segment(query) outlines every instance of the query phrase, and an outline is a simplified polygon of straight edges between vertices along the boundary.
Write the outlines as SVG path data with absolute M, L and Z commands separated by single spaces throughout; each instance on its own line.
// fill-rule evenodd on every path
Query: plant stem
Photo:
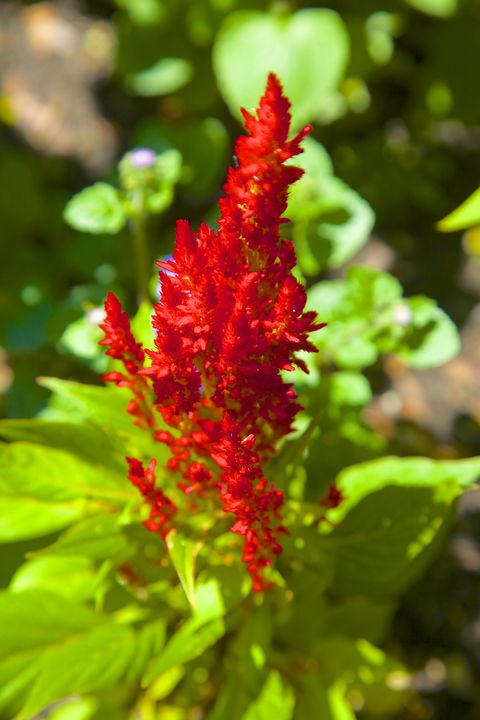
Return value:
M 146 227 L 146 219 L 143 202 L 143 198 L 140 193 L 136 199 L 136 213 L 131 222 L 131 226 L 134 248 L 136 271 L 137 288 L 139 304 L 145 301 L 150 302 L 149 284 L 150 274 L 150 265 Z

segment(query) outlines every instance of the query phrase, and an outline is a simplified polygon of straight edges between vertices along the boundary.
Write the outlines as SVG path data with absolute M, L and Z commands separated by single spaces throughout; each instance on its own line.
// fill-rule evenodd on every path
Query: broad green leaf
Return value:
M 290 720 L 293 716 L 295 702 L 293 693 L 290 687 L 286 685 L 278 672 L 273 669 L 269 674 L 260 695 L 249 707 L 241 720 L 273 720 Z
M 89 509 L 89 501 L 97 500 L 110 501 L 123 504 L 135 497 L 133 490 L 117 472 L 105 467 L 96 467 L 63 450 L 22 442 L 0 445 L 0 539 L 7 542 L 44 535 L 63 528 L 83 516 Z
M 411 367 L 422 369 L 442 365 L 456 356 L 460 350 L 460 338 L 456 326 L 446 313 L 440 309 L 434 301 L 424 297 L 420 296 L 408 299 L 407 304 L 411 311 L 413 317 L 405 330 L 404 336 L 395 353 Z
M 87 420 L 91 423 L 98 426 L 108 434 L 118 435 L 116 442 L 120 440 L 123 445 L 124 455 L 156 457 L 159 461 L 159 467 L 162 460 L 168 456 L 168 450 L 165 445 L 154 442 L 149 433 L 133 425 L 131 416 L 125 411 L 130 398 L 129 392 L 124 389 L 109 386 L 105 387 L 91 385 L 58 379 L 45 377 L 38 380 L 40 384 L 53 392 L 53 396 L 47 409 L 42 412 L 42 417 L 49 420 L 76 422 Z M 159 419 L 158 426 L 162 426 Z
M 326 267 L 338 267 L 355 254 L 368 239 L 374 224 L 375 218 L 372 208 L 357 193 L 333 175 L 333 168 L 331 162 L 322 146 L 308 137 L 303 143 L 304 151 L 295 161 L 295 165 L 302 167 L 306 172 L 294 185 L 289 195 L 287 215 L 294 223 L 292 233 L 296 246 L 299 264 L 303 272 L 308 275 L 316 275 Z
M 71 639 L 68 643 L 47 650 L 42 659 L 40 670 L 20 717 L 27 718 L 43 709 L 51 702 L 73 694 L 81 694 L 112 686 L 127 670 L 135 651 L 135 637 L 131 630 L 124 626 L 110 624 L 95 628 L 80 637 Z
M 0 436 L 8 440 L 19 440 L 65 450 L 95 465 L 104 465 L 125 474 L 125 446 L 116 435 L 107 432 L 87 421 L 80 423 L 70 423 L 63 421 L 59 421 L 36 419 L 0 420 Z
M 157 96 L 169 94 L 175 92 L 187 84 L 193 78 L 193 69 L 190 62 L 182 58 L 164 57 L 159 60 L 150 67 L 146 69 L 136 73 L 128 78 L 128 85 L 136 94 L 144 96 Z
M 214 577 L 197 583 L 195 589 L 195 607 L 194 605 L 195 616 L 199 622 L 205 622 L 222 617 L 226 611 L 225 595 L 228 599 L 228 586 L 224 588 L 220 575 L 220 580 Z M 228 574 L 222 578 L 228 577 Z
M 64 556 L 73 556 L 80 555 L 99 560 L 109 559 L 115 561 L 128 557 L 131 551 L 126 536 L 122 534 L 118 525 L 117 518 L 109 515 L 97 515 L 83 520 L 63 533 L 55 543 L 34 553 L 33 556 L 40 557 L 47 555 Z
M 335 598 L 326 602 L 323 610 L 325 617 L 326 635 L 340 635 L 353 638 L 362 638 L 373 643 L 383 642 L 393 614 L 396 609 L 395 604 L 387 602 L 379 602 L 363 596 L 354 596 L 341 599 Z
M 460 348 L 460 341 L 455 325 L 433 300 L 420 296 L 403 300 L 401 284 L 392 275 L 364 267 L 353 267 L 348 270 L 345 280 L 327 281 L 316 284 L 308 292 L 308 309 L 316 311 L 319 318 L 327 323 L 327 327 L 314 335 L 312 339 L 320 351 L 319 357 L 324 364 L 333 363 L 345 369 L 360 369 L 374 363 L 380 353 L 393 353 L 412 367 L 422 368 L 438 366 L 453 358 Z
M 161 619 L 143 625 L 138 632 L 136 639 L 135 649 L 135 653 L 130 662 L 125 677 L 126 682 L 134 682 L 138 681 L 143 673 L 148 662 L 159 655 L 165 645 L 166 627 L 165 621 Z
M 218 618 L 204 622 L 194 617 L 187 621 L 169 640 L 163 651 L 149 665 L 143 679 L 142 684 L 147 687 L 157 676 L 175 666 L 186 663 L 199 656 L 209 647 L 217 642 L 223 635 L 225 630 L 223 620 Z
M 89 420 L 96 425 L 103 427 L 125 432 L 135 432 L 139 429 L 132 427 L 131 419 L 125 411 L 129 398 L 128 394 L 115 387 L 90 385 L 56 378 L 42 377 L 38 381 L 40 385 L 50 390 L 54 395 L 48 409 L 42 416 L 48 419 L 78 421 Z
M 9 587 L 11 592 L 19 592 L 33 588 L 37 588 L 52 592 L 58 595 L 80 600 L 84 600 L 93 597 L 96 586 L 96 572 L 91 560 L 82 556 L 73 556 L 63 557 L 47 556 L 34 558 L 21 566 L 14 575 Z
M 343 596 L 362 594 L 375 598 L 392 598 L 416 580 L 437 549 L 444 536 L 452 516 L 455 500 L 464 488 L 474 482 L 480 474 L 480 459 L 457 461 L 434 461 L 423 458 L 385 458 L 348 469 L 339 475 L 338 485 L 346 496 L 346 501 L 329 516 L 338 524 L 329 535 L 328 544 L 335 556 L 335 572 L 332 586 L 333 590 Z
M 329 389 L 331 402 L 336 405 L 357 406 L 363 406 L 372 400 L 372 392 L 368 381 L 365 376 L 359 373 L 343 371 L 334 373 L 326 380 L 330 385 Z
M 349 508 L 358 503 L 362 498 L 375 491 L 391 485 L 407 487 L 430 487 L 441 491 L 442 487 L 450 488 L 458 494 L 472 486 L 480 477 L 480 457 L 458 460 L 434 460 L 422 457 L 398 457 L 390 456 L 369 462 L 351 466 L 339 474 L 337 483 L 347 497 L 335 513 L 335 517 L 338 521 Z
M 51 502 L 26 495 L 4 495 L 0 493 L 0 542 L 14 542 L 25 539 L 40 537 L 62 529 L 85 515 L 86 507 L 85 501 L 77 500 L 65 502 Z
M 466 199 L 461 205 L 440 221 L 437 224 L 438 229 L 444 232 L 450 232 L 467 229 L 473 226 L 480 225 L 480 187 L 475 192 Z
M 406 0 L 407 3 L 413 7 L 429 15 L 441 18 L 448 18 L 454 15 L 458 7 L 458 0 Z
M 238 117 L 240 107 L 255 108 L 264 89 L 267 73 L 271 71 L 277 73 L 292 104 L 293 121 L 296 126 L 315 119 L 337 88 L 343 76 L 349 55 L 349 39 L 343 22 L 337 13 L 323 9 L 304 9 L 289 15 L 280 16 L 259 11 L 239 11 L 230 14 L 221 27 L 215 40 L 213 51 L 213 64 L 219 88 L 232 113 Z
M 340 180 L 335 179 L 331 193 L 331 200 L 336 202 L 340 211 L 347 215 L 343 222 L 329 222 L 320 218 L 316 229 L 316 233 L 320 241 L 329 243 L 330 247 L 328 257 L 328 267 L 337 268 L 356 254 L 368 239 L 375 223 L 375 215 L 370 205 L 357 193 Z
M 92 611 L 81 606 L 70 599 L 39 589 L 32 589 L 13 593 L 4 591 L 0 593 L 0 625 L 2 629 L 0 636 L 0 659 L 25 650 L 46 648 L 55 643 L 61 642 L 72 636 L 90 630 L 102 622 L 101 618 Z
M 72 227 L 77 230 L 94 234 L 116 234 L 123 228 L 126 222 L 126 216 L 117 190 L 107 183 L 97 182 L 73 196 L 66 205 L 63 216 L 65 221 Z
M 6 656 L 5 658 L 0 660 L 0 710 L 5 710 L 9 713 L 6 717 L 14 717 L 24 701 L 30 687 L 39 671 L 42 656 L 35 650 L 28 650 L 15 655 Z
M 347 369 L 355 370 L 370 366 L 375 362 L 378 356 L 378 351 L 374 343 L 367 338 L 360 335 L 357 337 L 352 337 L 345 342 L 345 344 L 340 344 L 332 354 L 333 359 L 338 366 Z
M 105 467 L 90 464 L 63 450 L 22 442 L 0 445 L 0 493 L 5 496 L 24 496 L 53 501 L 65 501 L 77 498 L 94 498 L 115 500 L 119 502 L 125 502 L 135 497 L 135 493 L 121 474 Z
M 108 364 L 108 359 L 105 355 L 103 349 L 99 346 L 99 342 L 104 336 L 103 331 L 89 319 L 87 314 L 70 323 L 65 329 L 58 342 L 59 349 L 88 362 L 97 372 L 106 372 Z
M 98 708 L 98 702 L 95 698 L 89 697 L 74 697 L 69 699 L 58 706 L 53 708 L 48 717 L 48 720 L 89 720 L 96 712 Z
M 169 554 L 178 576 L 188 601 L 193 608 L 195 608 L 195 582 L 194 578 L 196 557 L 202 546 L 202 543 L 193 541 L 182 535 L 177 532 L 173 532 L 168 535 L 166 543 Z
M 322 321 L 327 322 L 334 318 L 345 301 L 348 293 L 348 287 L 346 281 L 342 280 L 326 280 L 318 283 L 310 287 L 307 294 L 307 310 L 317 312 Z

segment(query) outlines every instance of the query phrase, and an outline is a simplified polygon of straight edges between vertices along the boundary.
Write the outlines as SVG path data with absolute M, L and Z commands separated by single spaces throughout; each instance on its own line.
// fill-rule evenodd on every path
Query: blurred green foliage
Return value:
M 32 150 L 16 131 L 0 97 L 1 151 L 0 345 L 8 351 L 0 366 L 1 436 L 12 443 L 0 446 L 0 530 L 3 592 L 0 597 L 0 706 L 5 717 L 31 718 L 60 697 L 65 702 L 49 707 L 52 720 L 123 720 L 127 717 L 185 719 L 199 709 L 208 720 L 305 720 L 476 719 L 480 705 L 468 673 L 478 674 L 476 658 L 468 665 L 462 639 L 438 637 L 432 649 L 391 622 L 397 608 L 414 605 L 405 625 L 422 612 L 422 598 L 403 599 L 438 553 L 453 521 L 458 496 L 479 474 L 476 460 L 443 461 L 433 439 L 427 445 L 435 459 L 383 457 L 401 446 L 403 455 L 425 454 L 419 431 L 400 440 L 367 424 L 365 411 L 373 395 L 386 387 L 385 360 L 420 369 L 441 365 L 459 352 L 458 332 L 479 297 L 457 278 L 476 246 L 439 233 L 434 223 L 448 215 L 439 228 L 454 231 L 479 223 L 477 193 L 450 215 L 479 185 L 479 114 L 476 90 L 480 53 L 480 4 L 475 0 L 344 0 L 331 3 L 235 0 L 89 0 L 83 11 L 111 22 L 118 41 L 113 76 L 97 90 L 101 109 L 119 133 L 116 162 L 103 177 L 93 177 L 73 161 Z M 279 563 L 275 593 L 252 611 L 248 590 L 234 566 L 224 566 L 213 539 L 203 537 L 205 517 L 192 517 L 191 538 L 179 536 L 166 563 L 163 550 L 138 527 L 138 500 L 124 478 L 124 454 L 158 456 L 159 447 L 130 425 L 122 392 L 98 387 L 107 362 L 98 347 L 101 303 L 111 288 L 135 311 L 139 298 L 158 293 L 154 276 L 146 289 L 138 281 L 138 267 L 171 253 L 175 218 L 216 223 L 216 203 L 240 128 L 238 109 L 256 105 L 268 70 L 277 70 L 294 105 L 294 124 L 313 123 L 313 134 L 298 162 L 307 170 L 290 195 L 287 232 L 294 242 L 311 305 L 330 326 L 317 335 L 318 356 L 308 359 L 310 375 L 294 374 L 302 405 L 296 435 L 284 444 L 269 470 L 288 495 L 289 526 L 296 528 Z M 317 527 L 318 502 L 335 479 L 349 499 L 331 516 L 338 525 Z M 348 267 L 373 234 L 389 249 L 390 267 Z M 435 652 L 448 678 L 438 690 L 419 687 L 418 673 Z M 150 148 L 155 154 L 153 165 L 138 168 L 131 162 L 134 148 Z M 149 303 L 142 302 L 134 323 L 139 337 L 148 336 Z M 467 432 L 452 455 L 466 457 L 478 451 L 478 441 Z M 53 71 L 68 84 L 69 68 L 60 64 Z M 76 137 L 75 101 L 67 129 Z

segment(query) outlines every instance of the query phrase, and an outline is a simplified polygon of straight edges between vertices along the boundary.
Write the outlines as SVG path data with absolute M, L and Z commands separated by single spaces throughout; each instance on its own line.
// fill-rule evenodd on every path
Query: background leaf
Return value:
M 64 219 L 70 226 L 77 230 L 94 234 L 116 234 L 124 227 L 126 219 L 122 204 L 117 191 L 108 183 L 97 182 L 73 196 L 66 206 L 64 212 Z
M 254 11 L 240 11 L 229 16 L 216 36 L 213 53 L 213 61 L 218 85 L 232 113 L 238 117 L 240 106 L 249 109 L 255 107 L 264 87 L 267 73 L 272 71 L 278 74 L 292 103 L 293 122 L 297 126 L 315 118 L 337 87 L 343 75 L 349 54 L 349 39 L 344 25 L 339 15 L 329 10 L 319 9 L 303 9 L 291 15 L 282 16 Z

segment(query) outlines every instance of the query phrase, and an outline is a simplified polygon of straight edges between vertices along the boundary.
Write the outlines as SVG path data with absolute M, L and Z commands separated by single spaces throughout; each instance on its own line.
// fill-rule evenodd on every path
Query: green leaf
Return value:
M 0 540 L 6 542 L 41 536 L 63 528 L 83 516 L 89 509 L 88 499 L 108 500 L 123 504 L 136 495 L 119 474 L 106 467 L 98 468 L 62 450 L 21 442 L 0 446 Z
M 293 716 L 295 702 L 293 693 L 290 687 L 286 685 L 277 671 L 272 670 L 269 674 L 258 699 L 253 702 L 243 716 L 242 720 L 273 720 L 290 720 Z
M 333 175 L 332 165 L 323 147 L 308 137 L 304 142 L 304 153 L 295 159 L 295 164 L 303 168 L 306 172 L 294 185 L 289 195 L 287 215 L 295 223 L 293 227 L 293 238 L 296 243 L 299 265 L 307 275 L 316 275 L 326 267 L 338 267 L 355 254 L 368 240 L 375 221 L 375 216 L 371 207 L 353 190 Z
M 165 643 L 166 627 L 165 620 L 161 619 L 148 623 L 141 627 L 137 635 L 134 656 L 129 664 L 125 677 L 126 682 L 137 682 L 140 678 L 144 671 L 146 666 L 150 659 L 158 656 L 163 648 Z
M 62 704 L 52 709 L 48 716 L 48 720 L 89 720 L 96 712 L 98 708 L 98 701 L 91 697 L 82 698 L 82 697 L 77 698 L 73 697 L 65 700 Z
M 328 379 L 330 386 L 329 390 L 331 402 L 335 405 L 358 406 L 362 407 L 372 400 L 372 395 L 371 389 L 368 381 L 365 376 L 359 373 L 345 371 L 333 373 Z
M 213 64 L 219 88 L 232 113 L 239 117 L 239 107 L 254 108 L 264 90 L 267 73 L 271 71 L 277 73 L 292 104 L 293 122 L 295 127 L 316 117 L 337 88 L 343 76 L 349 55 L 349 39 L 343 22 L 337 13 L 323 9 L 304 9 L 290 15 L 280 16 L 257 11 L 238 11 L 229 15 L 218 32 L 213 49 Z
M 126 222 L 126 216 L 117 190 L 107 183 L 98 182 L 86 188 L 72 197 L 65 207 L 63 215 L 65 222 L 77 230 L 94 234 L 116 234 L 123 228 Z
M 65 450 L 95 465 L 103 465 L 123 473 L 125 472 L 125 445 L 113 433 L 109 434 L 98 427 L 88 422 L 78 423 L 38 419 L 16 420 L 0 420 L 0 436 L 8 440 L 17 440 Z
M 53 644 L 61 642 L 72 636 L 90 630 L 102 622 L 102 618 L 71 600 L 40 589 L 32 589 L 13 593 L 0 592 L 0 625 L 2 629 L 0 636 L 0 658 L 12 656 L 12 653 L 19 653 L 25 650 L 46 648 Z
M 121 474 L 105 467 L 96 467 L 63 450 L 22 442 L 0 445 L 0 494 L 10 496 L 28 496 L 49 501 L 63 501 L 79 498 L 101 498 L 125 502 L 135 497 L 135 493 Z
M 102 560 L 109 559 L 113 561 L 127 558 L 131 552 L 127 539 L 121 532 L 119 528 L 117 518 L 107 515 L 98 515 L 85 519 L 63 533 L 55 543 L 32 554 L 33 558 L 51 554 L 57 556 L 61 555 L 70 556 L 82 555 L 94 559 Z
M 378 356 L 378 351 L 374 343 L 367 338 L 360 335 L 357 337 L 352 337 L 342 344 L 332 353 L 335 363 L 340 367 L 353 370 L 367 367 L 375 362 Z
M 195 616 L 198 622 L 206 622 L 223 616 L 226 611 L 226 604 L 225 600 L 229 598 L 229 590 L 234 590 L 233 594 L 234 598 L 238 600 L 238 589 L 228 585 L 228 572 L 219 578 L 212 577 L 197 584 L 195 590 L 195 604 L 194 606 Z
M 131 630 L 124 626 L 110 624 L 95 628 L 81 637 L 72 639 L 62 646 L 47 650 L 43 656 L 39 673 L 20 717 L 27 718 L 43 709 L 51 702 L 72 694 L 83 694 L 111 686 L 126 673 L 135 650 L 135 637 Z
M 466 199 L 461 205 L 440 221 L 437 224 L 438 229 L 444 232 L 450 232 L 467 229 L 473 226 L 480 225 L 480 187 L 475 192 Z
M 133 425 L 131 416 L 125 411 L 131 395 L 125 388 L 107 387 L 96 386 L 53 378 L 38 378 L 39 384 L 51 390 L 54 394 L 47 409 L 42 412 L 42 417 L 49 420 L 82 422 L 86 420 L 99 427 L 123 447 L 123 455 L 157 457 L 160 467 L 163 460 L 168 458 L 168 448 L 162 444 L 155 442 L 149 433 Z M 158 427 L 162 423 L 158 418 Z
M 158 96 L 173 93 L 185 86 L 193 78 L 193 69 L 191 63 L 184 59 L 180 58 L 168 57 L 170 58 L 163 58 L 154 63 L 151 67 L 136 73 L 128 78 L 127 84 L 136 94 L 144 96 Z
M 328 537 L 328 544 L 335 556 L 335 571 L 332 590 L 343 596 L 361 594 L 375 598 L 394 597 L 415 581 L 438 548 L 452 518 L 455 500 L 464 488 L 475 482 L 480 473 L 480 458 L 458 461 L 434 461 L 424 458 L 398 458 L 390 457 L 349 468 L 339 475 L 337 484 L 346 497 L 345 502 L 328 516 L 337 524 Z
M 4 496 L 0 495 L 0 542 L 14 542 L 25 539 L 40 537 L 62 529 L 83 516 L 85 512 L 85 503 L 80 500 L 65 502 L 53 502 L 43 501 L 27 495 L 17 496 Z
M 105 372 L 107 368 L 108 359 L 104 354 L 102 349 L 99 345 L 99 341 L 104 337 L 104 332 L 85 315 L 72 322 L 66 327 L 59 340 L 58 347 L 76 357 L 89 361 L 96 361 L 90 364 L 99 372 Z
M 84 600 L 93 597 L 96 586 L 96 571 L 90 559 L 80 556 L 58 557 L 48 556 L 34 558 L 21 566 L 14 575 L 9 587 L 11 592 L 19 592 L 33 588 L 45 589 L 58 595 L 80 600 Z
M 346 495 L 346 499 L 338 509 L 335 516 L 338 521 L 348 509 L 370 493 L 391 485 L 410 487 L 429 487 L 441 489 L 442 485 L 454 489 L 459 493 L 471 487 L 480 477 L 480 456 L 461 460 L 436 460 L 420 457 L 402 458 L 390 456 L 349 467 L 339 474 L 337 481 L 338 485 Z
M 193 608 L 195 608 L 195 583 L 194 578 L 196 557 L 202 546 L 202 542 L 195 542 L 176 532 L 173 532 L 168 535 L 166 543 L 169 554 L 178 576 L 188 601 Z
M 328 687 L 323 679 L 319 682 L 318 677 L 304 676 L 301 682 L 301 689 L 299 693 L 298 706 L 295 716 L 297 720 L 309 720 L 315 717 L 321 718 L 323 720 L 357 720 L 348 702 L 345 697 L 345 690 L 341 683 Z
M 40 377 L 37 382 L 42 386 L 50 390 L 54 395 L 48 410 L 43 413 L 42 417 L 54 420 L 81 421 L 88 420 L 95 425 L 109 429 L 125 432 L 137 432 L 125 410 L 129 398 L 128 394 L 115 387 L 91 385 L 49 377 Z
M 428 298 L 418 296 L 408 300 L 406 305 L 410 308 L 412 315 L 411 321 L 406 328 L 404 336 L 394 353 L 411 367 L 419 368 L 419 369 L 439 366 L 447 362 L 456 356 L 460 350 L 460 338 L 456 326 L 446 313 L 437 306 L 436 302 Z
M 448 18 L 454 15 L 458 7 L 458 0 L 406 0 L 407 3 L 413 7 L 427 14 L 441 18 Z
M 348 293 L 348 288 L 347 283 L 343 280 L 330 280 L 320 282 L 310 287 L 307 294 L 307 310 L 317 312 L 323 321 L 328 323 L 334 318 L 345 301 Z
M 165 13 L 165 3 L 161 0 L 116 0 L 117 6 L 125 8 L 132 22 L 141 26 L 146 26 L 160 22 L 164 19 Z
M 194 617 L 186 622 L 170 639 L 164 649 L 158 657 L 154 658 L 148 667 L 142 682 L 144 687 L 148 686 L 157 676 L 177 665 L 186 663 L 202 654 L 207 648 L 216 643 L 219 638 L 223 636 L 225 630 L 223 620 L 218 618 L 206 622 Z

